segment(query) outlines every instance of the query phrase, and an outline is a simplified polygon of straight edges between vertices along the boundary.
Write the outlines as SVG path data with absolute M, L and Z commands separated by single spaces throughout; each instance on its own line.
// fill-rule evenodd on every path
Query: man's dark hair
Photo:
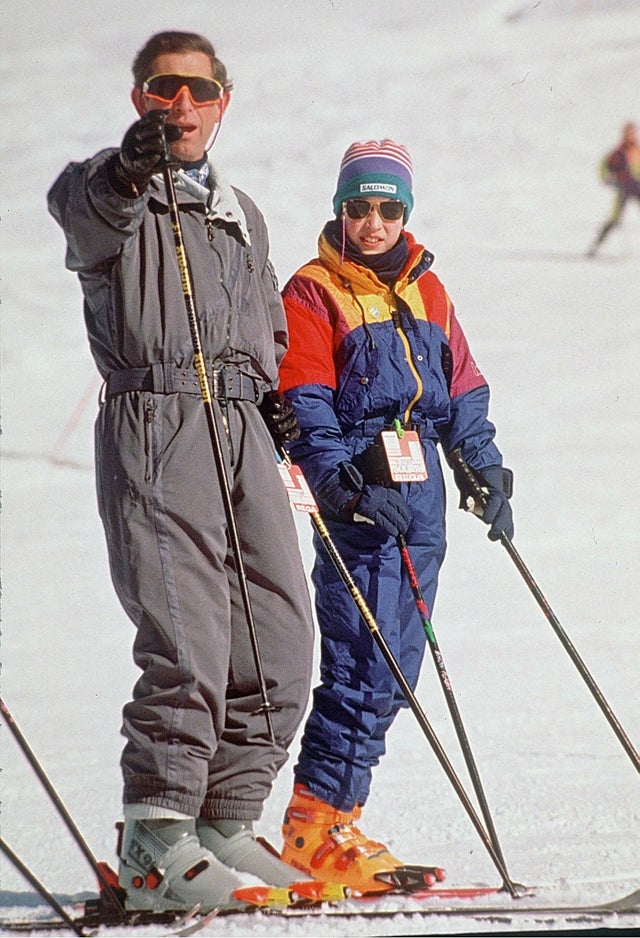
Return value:
M 141 88 L 145 80 L 151 77 L 151 71 L 154 61 L 159 55 L 168 53 L 201 52 L 208 56 L 212 64 L 213 76 L 227 90 L 231 90 L 232 84 L 228 77 L 226 68 L 222 62 L 218 59 L 213 46 L 205 37 L 195 33 L 175 31 L 166 31 L 153 35 L 138 53 L 133 63 L 132 69 L 135 87 Z

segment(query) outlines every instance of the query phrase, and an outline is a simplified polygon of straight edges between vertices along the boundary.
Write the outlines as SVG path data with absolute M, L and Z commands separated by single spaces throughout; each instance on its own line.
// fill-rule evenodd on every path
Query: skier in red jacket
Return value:
M 640 145 L 638 141 L 637 124 L 629 122 L 623 128 L 621 140 L 617 147 L 602 160 L 600 168 L 601 177 L 606 184 L 614 186 L 616 191 L 614 204 L 610 216 L 602 227 L 596 239 L 588 253 L 588 257 L 594 257 L 599 247 L 611 231 L 620 224 L 627 201 L 635 197 L 640 205 Z

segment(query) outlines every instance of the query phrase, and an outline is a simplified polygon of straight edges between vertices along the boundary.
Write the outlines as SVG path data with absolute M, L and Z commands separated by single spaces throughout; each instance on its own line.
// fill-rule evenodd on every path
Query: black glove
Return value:
M 301 430 L 295 410 L 290 401 L 279 390 L 271 390 L 265 394 L 261 403 L 259 409 L 267 427 L 277 447 L 297 439 L 300 435 Z
M 343 462 L 338 470 L 325 484 L 317 494 L 318 501 L 339 517 L 358 522 L 367 522 L 375 524 L 387 533 L 395 537 L 406 532 L 411 521 L 411 515 L 404 499 L 396 489 L 382 485 L 365 485 L 361 473 L 351 463 Z
M 512 509 L 508 499 L 511 497 L 513 485 L 513 475 L 511 471 L 500 466 L 491 466 L 483 469 L 474 471 L 486 495 L 485 501 L 480 516 L 484 522 L 491 526 L 487 537 L 494 542 L 500 540 L 502 531 L 511 540 L 514 534 L 514 527 Z
M 411 515 L 405 500 L 396 489 L 381 485 L 365 485 L 363 492 L 356 503 L 353 515 L 353 521 L 364 521 L 372 522 L 389 534 L 395 537 L 406 534 L 411 521 Z
M 460 509 L 471 511 L 491 526 L 487 536 L 493 541 L 498 541 L 503 532 L 511 541 L 514 533 L 512 510 L 509 503 L 513 490 L 513 471 L 501 466 L 490 466 L 480 470 L 471 467 L 464 459 L 459 447 L 447 454 L 447 459 L 453 471 L 456 484 L 460 492 Z
M 125 197 L 136 198 L 144 193 L 153 174 L 160 170 L 166 151 L 164 132 L 165 123 L 168 111 L 160 109 L 155 109 L 148 112 L 130 127 L 123 139 L 120 151 L 111 161 L 111 182 L 115 190 Z

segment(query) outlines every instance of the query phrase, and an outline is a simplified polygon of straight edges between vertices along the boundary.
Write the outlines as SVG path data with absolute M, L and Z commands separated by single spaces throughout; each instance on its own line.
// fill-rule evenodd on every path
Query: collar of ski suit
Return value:
M 210 186 L 202 186 L 185 172 L 181 170 L 174 172 L 174 184 L 176 189 L 185 192 L 205 205 L 207 218 L 220 220 L 227 224 L 236 224 L 246 245 L 251 245 L 245 214 L 233 189 L 220 172 L 209 161 L 209 180 Z
M 347 286 L 358 293 L 375 293 L 386 292 L 390 287 L 382 282 L 372 270 L 347 258 L 342 259 L 340 251 L 333 247 L 323 231 L 318 239 L 318 257 L 324 266 Z M 419 243 L 409 231 L 403 231 L 408 249 L 408 258 L 393 287 L 394 292 L 401 292 L 410 283 L 430 268 L 435 257 Z

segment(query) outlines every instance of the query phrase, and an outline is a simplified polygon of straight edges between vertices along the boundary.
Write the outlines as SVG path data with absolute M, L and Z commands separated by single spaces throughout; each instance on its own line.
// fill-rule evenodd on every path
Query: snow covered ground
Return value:
M 78 283 L 63 267 L 63 238 L 44 207 L 47 188 L 66 163 L 118 142 L 135 116 L 128 99 L 132 56 L 151 33 L 164 28 L 198 29 L 212 38 L 235 80 L 236 91 L 214 154 L 230 179 L 255 197 L 269 221 L 273 259 L 282 282 L 315 251 L 316 236 L 328 216 L 340 157 L 352 140 L 390 136 L 408 145 L 414 159 L 416 205 L 410 228 L 437 255 L 435 268 L 449 289 L 475 355 L 491 383 L 499 443 L 515 475 L 516 544 L 635 746 L 640 744 L 638 632 L 640 538 L 639 503 L 640 213 L 634 205 L 593 262 L 583 255 L 609 210 L 613 194 L 598 182 L 597 163 L 628 119 L 639 120 L 640 4 L 635 0 L 421 0 L 364 0 L 158 1 L 150 8 L 122 0 L 26 5 L 10 0 L 3 5 L 3 188 L 2 255 L 3 697 L 98 858 L 115 861 L 113 825 L 120 813 L 120 711 L 135 677 L 130 652 L 133 632 L 112 591 L 90 469 L 98 380 L 86 347 Z M 459 511 L 452 487 L 448 520 L 450 545 L 433 620 L 513 880 L 545 885 L 559 901 L 604 901 L 639 885 L 640 804 L 637 774 L 503 549 L 487 540 L 484 525 Z M 438 862 L 452 883 L 500 882 L 492 864 L 410 712 L 396 721 L 361 826 L 407 861 Z M 6 728 L 2 727 L 2 836 L 64 901 L 94 891 L 93 875 L 67 834 Z M 523 929 L 523 922 L 479 924 L 460 919 L 298 920 L 284 922 L 257 915 L 250 920 L 212 922 L 202 935 L 442 934 Z M 417 695 L 463 779 L 467 777 L 431 662 L 427 659 Z M 12 867 L 1 861 L 0 914 L 31 913 L 40 902 Z M 282 771 L 259 826 L 275 844 L 291 785 L 291 766 Z M 308 522 L 298 516 L 302 551 L 311 562 Z

